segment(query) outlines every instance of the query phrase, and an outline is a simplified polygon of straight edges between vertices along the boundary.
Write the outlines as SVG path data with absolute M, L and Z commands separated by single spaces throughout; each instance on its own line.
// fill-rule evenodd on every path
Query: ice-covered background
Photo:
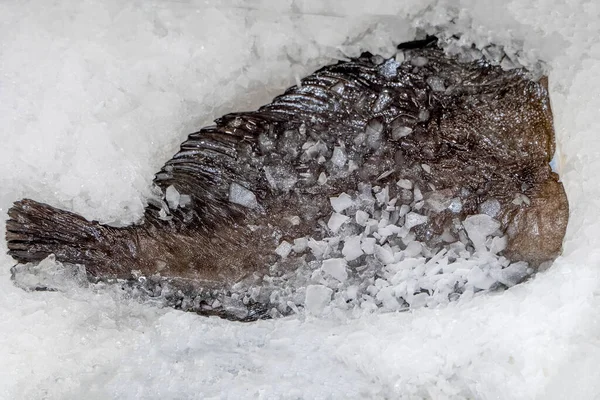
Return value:
M 40 1 L 1 1 L 0 5 L 0 233 L 3 238 L 7 210 L 13 201 L 27 196 L 106 222 L 129 222 L 141 216 L 153 174 L 176 150 L 186 134 L 227 112 L 257 107 L 307 73 L 344 55 L 356 55 L 362 50 L 390 55 L 396 43 L 414 38 L 416 27 L 440 26 L 482 46 L 492 42 L 503 46 L 527 64 L 542 59 L 548 68 L 558 144 L 561 150 L 561 174 L 572 206 L 563 257 L 533 280 L 500 294 L 479 297 L 440 308 L 401 313 L 378 313 L 353 319 L 298 317 L 244 324 L 203 317 L 124 299 L 117 292 L 76 289 L 52 293 L 29 293 L 16 288 L 10 281 L 11 258 L 0 255 L 0 399 L 135 399 L 350 398 L 591 399 L 600 397 L 600 243 L 600 184 L 596 182 L 600 159 L 600 6 L 592 1 L 537 0 L 522 2 L 418 0 L 398 1 L 160 1 L 84 0 Z

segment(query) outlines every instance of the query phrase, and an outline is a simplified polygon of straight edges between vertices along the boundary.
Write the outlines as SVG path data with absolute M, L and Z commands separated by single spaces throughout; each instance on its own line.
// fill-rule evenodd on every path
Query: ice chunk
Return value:
M 470 240 L 472 241 L 476 251 L 485 251 L 485 243 L 486 237 L 492 234 L 500 228 L 501 224 L 496 220 L 485 214 L 478 214 L 467 217 L 463 222 L 463 226 L 465 229 Z
M 487 290 L 491 288 L 491 287 L 496 281 L 494 278 L 490 277 L 488 273 L 484 272 L 480 267 L 476 266 L 471 269 L 467 275 L 467 279 L 470 284 L 479 289 Z
M 343 148 L 339 146 L 335 146 L 333 152 L 331 160 L 334 165 L 341 168 L 342 167 L 346 164 L 347 158 L 346 154 Z
M 355 219 L 358 225 L 365 226 L 369 218 L 369 214 L 367 212 L 360 210 L 358 210 L 355 215 Z
M 460 198 L 459 197 L 455 197 L 450 200 L 450 203 L 448 207 L 449 210 L 454 213 L 460 213 L 462 210 L 462 202 Z
M 400 65 L 396 59 L 394 58 L 389 58 L 391 59 L 387 59 L 384 63 L 379 66 L 379 72 L 384 76 L 390 78 L 395 77 L 397 73 L 397 70 Z
M 479 211 L 481 214 L 485 214 L 493 218 L 497 216 L 501 209 L 501 205 L 499 201 L 498 200 L 494 198 L 490 198 L 484 202 L 479 205 Z
M 336 197 L 331 197 L 329 198 L 331 205 L 335 212 L 340 213 L 346 209 L 352 206 L 354 203 L 352 199 L 348 194 L 344 193 L 343 193 Z
M 414 201 L 417 202 L 421 201 L 423 198 L 423 196 L 421 190 L 416 186 L 415 186 L 413 191 Z
M 440 92 L 444 92 L 446 89 L 443 79 L 439 77 L 435 76 L 429 76 L 426 81 L 427 83 L 433 91 Z
M 318 178 L 317 183 L 320 185 L 324 185 L 327 181 L 327 174 L 326 176 L 325 172 L 321 172 Z
M 513 199 L 512 204 L 518 205 L 527 204 L 525 205 L 530 205 L 531 202 L 529 198 L 525 195 L 521 193 L 518 193 L 515 197 L 515 199 Z
M 422 307 L 426 305 L 427 300 L 429 297 L 428 293 L 423 292 L 412 295 L 407 300 L 407 301 L 413 309 Z
M 321 315 L 323 312 L 326 306 L 330 303 L 333 290 L 325 286 L 321 285 L 310 285 L 306 288 L 305 301 L 305 307 L 308 312 L 314 315 Z
M 375 118 L 375 119 L 370 120 L 365 129 L 365 133 L 367 138 L 367 144 L 371 149 L 375 149 L 379 148 L 381 141 L 383 129 L 384 128 L 383 124 L 379 119 Z
M 404 254 L 408 257 L 415 257 L 419 255 L 421 253 L 422 249 L 422 245 L 420 242 L 416 241 L 412 241 L 410 242 L 409 242 L 405 250 L 404 249 Z
M 500 237 L 496 237 L 492 238 L 490 248 L 490 252 L 494 254 L 496 254 L 504 250 L 507 246 L 508 240 L 506 236 L 502 236 Z
M 407 179 L 401 179 L 397 181 L 397 186 L 407 190 L 411 190 L 413 186 L 411 181 Z
M 295 253 L 301 253 L 305 251 L 307 249 L 308 245 L 308 239 L 306 238 L 296 238 L 298 239 L 294 239 L 294 243 L 292 248 Z
M 399 118 L 392 122 L 391 127 L 392 139 L 397 141 L 398 140 L 411 134 L 413 130 L 411 127 L 405 125 L 405 122 L 404 122 Z
M 394 254 L 390 247 L 387 244 L 383 246 L 375 245 L 375 254 L 380 261 L 384 264 L 390 264 L 394 262 Z
M 280 257 L 285 258 L 289 255 L 292 250 L 293 246 L 288 242 L 284 240 L 279 245 L 275 250 L 275 253 L 279 255 Z
M 322 271 L 327 274 L 331 276 L 337 280 L 341 282 L 345 282 L 348 277 L 346 260 L 341 258 L 332 258 L 334 259 L 329 259 L 322 262 Z
M 288 168 L 282 167 L 270 167 L 268 166 L 264 168 L 265 176 L 270 186 L 274 189 L 278 189 L 287 192 L 291 190 L 296 184 L 298 180 L 298 177 L 294 171 Z
M 179 206 L 182 207 L 187 207 L 191 202 L 191 197 L 190 195 L 182 194 L 180 196 L 179 202 Z
M 342 248 L 342 253 L 347 261 L 351 261 L 363 255 L 363 251 L 361 248 L 361 236 L 357 235 L 346 238 L 343 249 Z
M 259 207 L 255 194 L 251 191 L 243 186 L 234 182 L 230 184 L 229 191 L 229 201 L 232 203 L 238 204 L 251 209 L 255 209 Z
M 503 284 L 509 287 L 513 286 L 519 283 L 529 275 L 533 271 L 529 268 L 527 262 L 520 262 L 512 263 L 507 267 L 501 270 L 496 270 L 491 272 L 492 277 L 496 279 Z
M 166 188 L 165 198 L 171 210 L 175 210 L 179 207 L 181 195 L 173 185 L 171 185 Z
M 441 212 L 448 208 L 451 204 L 451 200 L 446 197 L 442 192 L 437 191 L 429 194 L 425 202 L 428 208 L 436 212 Z
M 419 56 L 411 59 L 410 62 L 413 66 L 420 67 L 424 66 L 428 63 L 428 59 L 425 57 Z
M 350 219 L 348 216 L 345 216 L 341 214 L 334 212 L 331 216 L 327 224 L 330 230 L 334 233 L 336 233 L 344 223 Z
M 327 250 L 328 245 L 326 242 L 322 241 L 317 241 L 312 238 L 309 238 L 307 244 L 311 251 L 314 255 L 315 257 L 319 258 L 323 256 Z
M 375 250 L 376 239 L 374 238 L 363 238 L 361 242 L 361 249 L 363 250 L 365 254 L 373 254 Z
M 301 222 L 301 220 L 299 216 L 292 216 L 285 218 L 288 222 L 289 221 L 292 226 L 296 226 L 300 224 Z
M 410 229 L 415 226 L 425 223 L 428 221 L 428 217 L 423 215 L 412 212 L 409 212 L 405 217 L 405 222 L 404 226 L 409 229 Z

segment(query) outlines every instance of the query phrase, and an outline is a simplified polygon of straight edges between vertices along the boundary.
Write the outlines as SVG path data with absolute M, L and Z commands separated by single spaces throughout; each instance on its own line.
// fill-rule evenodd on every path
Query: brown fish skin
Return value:
M 462 211 L 435 210 L 425 205 L 420 212 L 430 217 L 428 223 L 413 228 L 419 238 L 433 247 L 443 245 L 440 236 L 445 229 L 455 229 L 454 221 L 477 213 L 486 200 L 498 201 L 500 208 L 495 216 L 510 239 L 504 254 L 512 260 L 524 260 L 535 266 L 559 256 L 568 218 L 568 204 L 564 189 L 548 165 L 554 153 L 554 136 L 548 92 L 543 83 L 533 82 L 520 70 L 506 72 L 483 61 L 462 64 L 433 47 L 405 50 L 407 60 L 401 64 L 368 54 L 359 58 L 322 68 L 257 111 L 231 114 L 217 120 L 215 125 L 190 135 L 176 155 L 157 174 L 154 182 L 164 193 L 171 184 L 180 193 L 190 196 L 190 204 L 171 210 L 152 202 L 139 225 L 116 229 L 28 199 L 16 202 L 9 212 L 6 237 L 10 254 L 18 263 L 36 262 L 53 253 L 60 262 L 84 264 L 90 277 L 129 279 L 138 271 L 143 275 L 159 274 L 164 278 L 206 288 L 228 288 L 246 276 L 265 274 L 277 257 L 273 254 L 279 240 L 306 236 L 325 237 L 329 233 L 317 222 L 330 216 L 329 196 L 355 192 L 360 181 L 390 186 L 390 197 L 398 196 L 409 204 L 413 199 L 394 184 L 399 179 L 408 179 L 421 188 L 426 200 L 435 194 L 462 200 Z M 230 202 L 230 191 L 234 183 L 254 193 L 257 205 L 251 208 Z M 336 166 L 331 157 L 337 145 L 357 167 L 354 171 Z M 326 172 L 329 180 L 323 185 L 316 183 L 320 172 Z M 513 201 L 524 194 L 530 203 Z M 299 216 L 299 224 L 289 222 Z

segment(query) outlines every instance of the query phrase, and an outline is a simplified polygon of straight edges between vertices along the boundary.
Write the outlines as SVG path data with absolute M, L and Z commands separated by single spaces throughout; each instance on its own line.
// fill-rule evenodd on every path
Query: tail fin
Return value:
M 10 218 L 6 224 L 6 237 L 8 248 L 8 254 L 20 263 L 39 262 L 51 254 L 55 255 L 58 261 L 75 264 L 88 264 L 88 273 L 93 272 L 89 270 L 106 252 L 101 249 L 109 243 L 102 245 L 102 239 L 107 237 L 110 228 L 93 221 L 89 221 L 79 215 L 28 199 L 24 199 L 14 203 L 13 207 L 9 209 L 8 214 Z

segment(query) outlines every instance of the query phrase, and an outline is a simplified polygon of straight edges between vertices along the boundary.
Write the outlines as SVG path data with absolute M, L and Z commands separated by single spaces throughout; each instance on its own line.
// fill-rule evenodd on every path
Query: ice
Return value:
M 341 282 L 344 282 L 348 278 L 348 274 L 346 269 L 347 267 L 346 260 L 338 258 L 334 258 L 323 261 L 322 268 L 323 272 L 331 276 Z
M 419 57 L 421 56 L 413 58 L 410 61 L 412 65 L 417 66 L 417 67 L 424 66 L 428 63 L 428 59 L 425 57 Z
M 343 148 L 339 146 L 335 146 L 333 152 L 332 158 L 331 160 L 334 165 L 341 168 L 342 167 L 346 164 L 347 158 L 346 154 Z
M 318 177 L 317 182 L 320 185 L 324 185 L 327 181 L 327 175 L 323 172 L 321 172 Z
M 314 315 L 318 315 L 322 314 L 325 308 L 330 302 L 333 290 L 325 286 L 321 285 L 309 285 L 306 289 L 305 306 L 307 311 Z
M 171 210 L 174 210 L 178 208 L 180 204 L 181 195 L 173 185 L 171 185 L 166 188 L 165 198 Z
M 500 270 L 495 270 L 491 272 L 491 276 L 498 281 L 509 287 L 513 286 L 520 282 L 528 276 L 529 270 L 527 263 L 522 262 L 518 262 L 512 264 L 505 268 Z
M 176 152 L 186 135 L 226 113 L 257 108 L 305 75 L 338 58 L 358 56 L 364 49 L 403 61 L 404 53 L 395 54 L 395 44 L 414 38 L 418 28 L 457 37 L 467 47 L 473 42 L 496 62 L 511 67 L 517 62 L 532 67 L 542 60 L 549 85 L 560 157 L 557 162 L 570 202 L 571 216 L 563 255 L 549 269 L 504 292 L 488 297 L 467 288 L 459 301 L 453 292 L 449 304 L 402 313 L 384 313 L 377 299 L 361 291 L 379 265 L 374 262 L 360 271 L 366 278 L 335 295 L 322 285 L 324 306 L 347 311 L 351 316 L 325 313 L 318 318 L 288 317 L 254 323 L 234 323 L 161 307 L 122 295 L 119 288 L 101 284 L 88 288 L 65 284 L 56 292 L 26 292 L 14 285 L 9 272 L 15 261 L 3 255 L 0 274 L 0 397 L 10 399 L 332 398 L 563 399 L 594 399 L 600 396 L 598 331 L 600 220 L 597 179 L 600 90 L 599 21 L 595 2 L 543 0 L 504 3 L 495 1 L 353 2 L 341 4 L 329 1 L 236 3 L 131 1 L 65 2 L 1 2 L 0 7 L 0 164 L 0 208 L 4 219 L 12 201 L 27 197 L 82 213 L 86 218 L 129 223 L 139 220 L 152 193 L 152 175 Z M 515 262 L 504 269 L 489 269 L 490 276 L 511 287 L 528 268 Z M 390 284 L 377 293 L 391 310 L 402 288 Z M 452 278 L 472 266 L 448 264 L 457 270 L 435 282 L 443 290 L 454 285 Z M 323 161 L 323 143 L 314 142 L 314 159 Z M 360 244 L 374 249 L 377 240 L 367 234 Z M 522 194 L 516 203 L 524 208 L 531 200 Z M 304 284 L 296 295 L 303 300 L 309 291 Z M 394 141 L 411 131 L 391 131 Z M 314 240 L 313 247 L 325 250 L 327 243 Z M 345 91 L 341 81 L 334 90 Z
M 229 200 L 230 202 L 244 206 L 244 207 L 254 209 L 259 207 L 256 197 L 254 193 L 243 186 L 234 182 L 235 183 L 230 184 L 229 191 Z
M 452 198 L 448 207 L 453 213 L 460 213 L 462 210 L 462 203 L 461 199 L 457 197 L 458 198 Z
M 477 251 L 485 251 L 485 239 L 490 235 L 497 231 L 500 227 L 500 222 L 485 214 L 477 214 L 466 218 L 462 223 L 466 231 L 476 250 Z
M 399 119 L 392 123 L 392 139 L 395 140 L 399 140 L 402 138 L 411 134 L 413 130 L 411 127 L 405 126 L 403 122 Z
M 354 203 L 352 199 L 348 194 L 344 193 L 343 193 L 336 197 L 330 197 L 330 202 L 332 207 L 336 213 L 341 213 L 345 210 L 353 205 Z
M 489 288 L 497 281 L 491 277 L 480 268 L 478 267 L 473 267 L 467 275 L 467 279 L 468 283 L 479 289 L 483 289 L 485 290 Z
M 327 224 L 330 230 L 334 233 L 336 233 L 344 223 L 350 219 L 349 217 L 338 213 L 333 212 Z
M 366 125 L 365 132 L 367 140 L 367 144 L 371 149 L 375 149 L 379 148 L 381 143 L 384 126 L 382 122 L 378 119 L 373 119 Z
M 407 257 L 414 257 L 418 256 L 421 252 L 422 250 L 422 246 L 420 242 L 416 241 L 412 241 L 407 244 L 406 250 L 405 248 L 404 253 Z
M 415 226 L 422 224 L 428 221 L 428 217 L 417 213 L 411 212 L 409 212 L 405 217 L 405 222 L 404 226 L 409 229 L 410 229 Z
M 446 88 L 443 79 L 439 77 L 434 76 L 427 78 L 427 83 L 431 88 L 434 91 L 438 92 L 442 92 L 446 90 Z
M 376 238 L 363 238 L 361 241 L 361 250 L 362 250 L 367 254 L 373 254 L 375 251 Z
M 501 207 L 500 203 L 497 199 L 491 198 L 485 201 L 479 205 L 479 211 L 481 214 L 485 214 L 493 218 L 497 216 L 501 209 Z
M 290 254 L 293 248 L 293 245 L 288 242 L 284 240 L 279 245 L 275 250 L 275 253 L 279 255 L 280 257 L 285 258 Z
M 398 186 L 404 189 L 411 190 L 413 186 L 411 181 L 407 179 L 400 179 L 399 181 L 398 179 L 397 186 Z
M 357 235 L 345 239 L 344 246 L 342 250 L 342 253 L 347 261 L 351 261 L 356 259 L 362 255 L 363 255 L 363 251 L 361 248 L 361 236 Z
M 308 247 L 308 239 L 306 238 L 296 238 L 298 239 L 294 239 L 293 250 L 294 252 L 299 254 L 300 253 L 304 252 Z
M 355 215 L 355 219 L 358 225 L 365 226 L 369 218 L 369 214 L 366 212 L 362 210 L 357 210 L 356 214 Z

